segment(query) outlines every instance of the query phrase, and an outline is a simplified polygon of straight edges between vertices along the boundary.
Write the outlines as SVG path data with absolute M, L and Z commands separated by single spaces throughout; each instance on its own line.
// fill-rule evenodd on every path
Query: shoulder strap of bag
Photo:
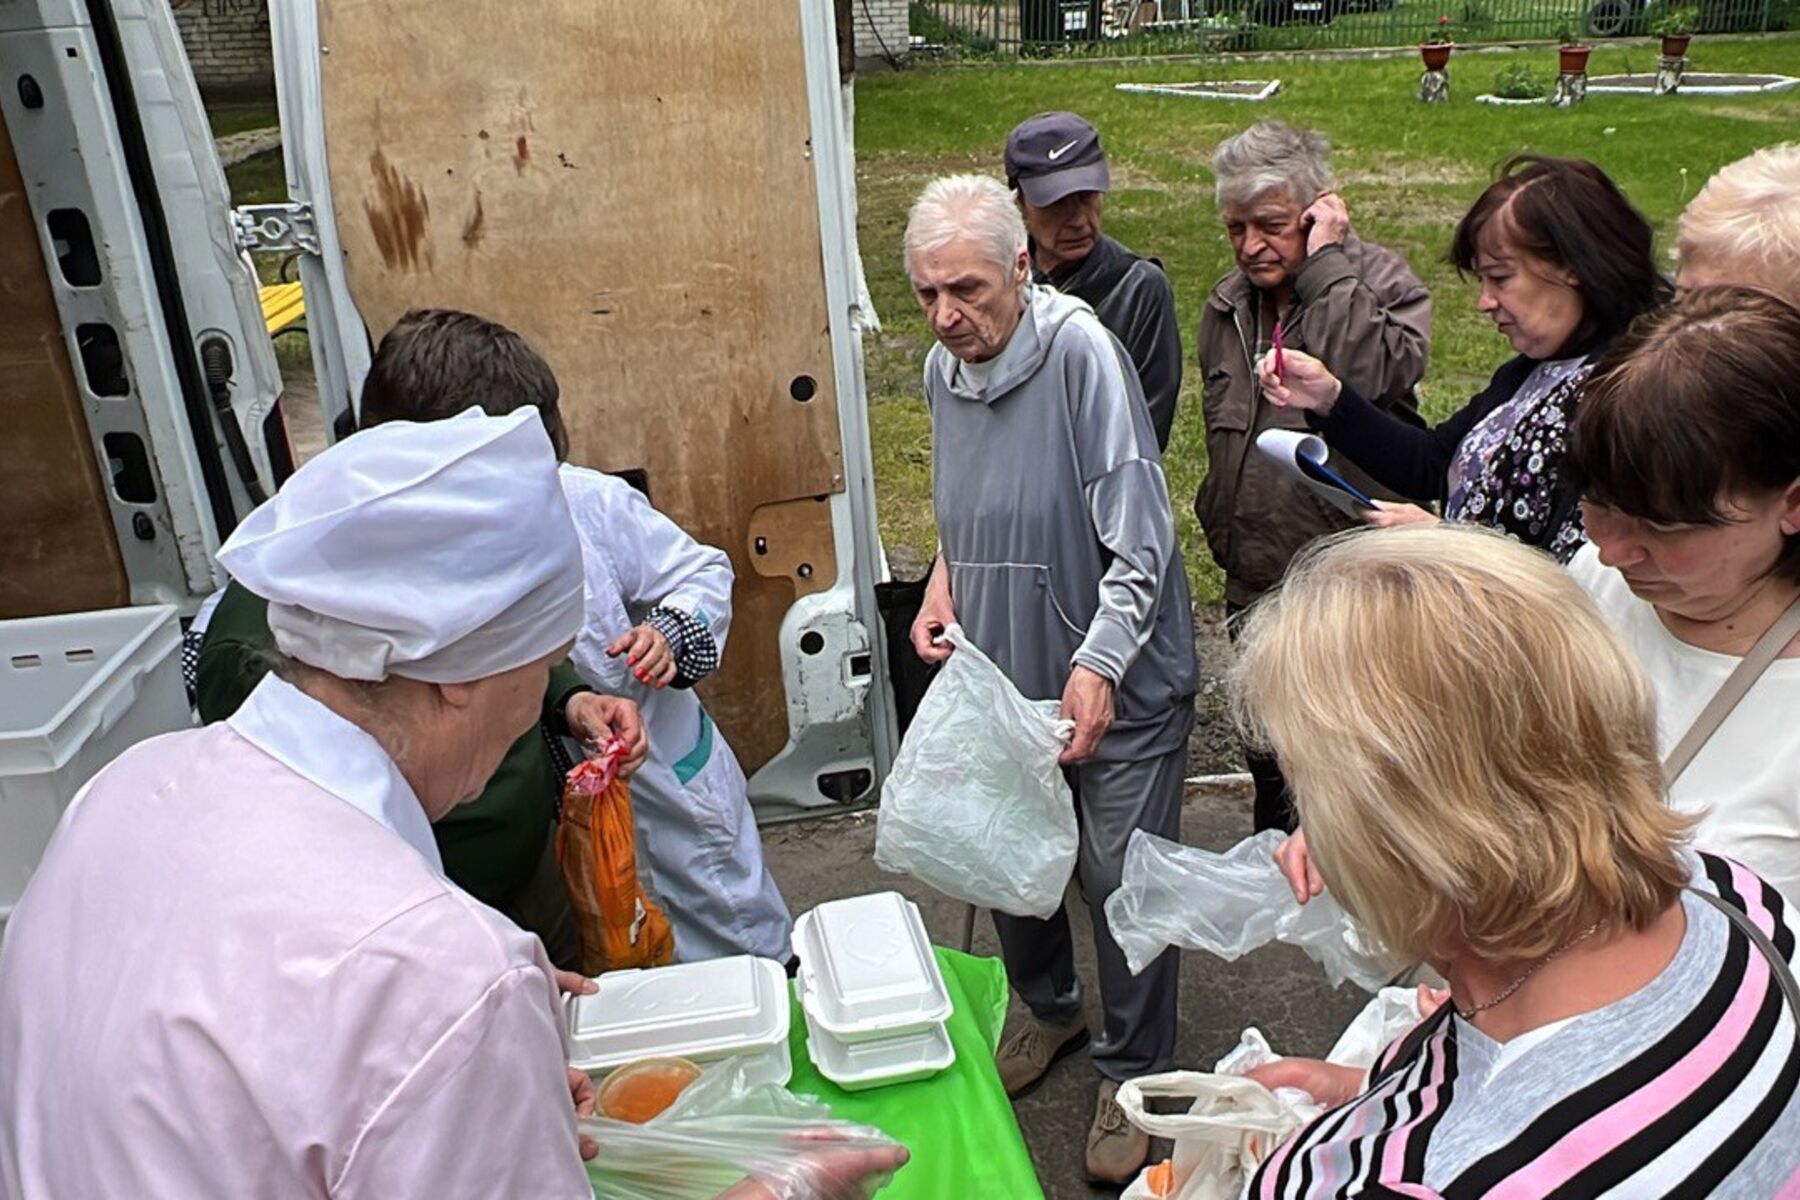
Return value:
M 1672 786 L 1692 760 L 1783 649 L 1800 631 L 1800 597 L 1794 602 L 1770 627 L 1738 664 L 1665 759 L 1663 764 L 1666 783 Z
M 1768 961 L 1787 1002 L 1797 1021 L 1800 1021 L 1800 987 L 1788 963 L 1781 955 L 1770 939 L 1749 917 L 1745 912 L 1716 894 L 1691 886 L 1688 890 L 1720 911 L 1747 936 Z

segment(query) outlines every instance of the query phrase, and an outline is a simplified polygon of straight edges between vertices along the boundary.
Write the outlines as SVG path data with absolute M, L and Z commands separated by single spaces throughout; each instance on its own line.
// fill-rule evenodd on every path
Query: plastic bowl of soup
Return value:
M 647 1058 L 621 1067 L 608 1074 L 600 1086 L 596 1099 L 596 1112 L 603 1117 L 635 1124 L 645 1123 L 666 1110 L 687 1086 L 700 1076 L 702 1070 L 689 1060 L 673 1057 Z

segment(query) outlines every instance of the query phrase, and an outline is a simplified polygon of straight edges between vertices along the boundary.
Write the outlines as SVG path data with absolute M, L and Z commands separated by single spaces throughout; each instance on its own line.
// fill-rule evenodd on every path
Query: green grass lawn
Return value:
M 936 544 L 930 507 L 929 419 L 919 396 L 920 366 L 931 339 L 904 278 L 899 249 L 907 208 L 929 178 L 956 171 L 998 171 L 1003 138 L 1018 119 L 1048 109 L 1078 110 L 1099 126 L 1114 168 L 1106 230 L 1136 250 L 1160 258 L 1172 279 L 1188 347 L 1206 294 L 1232 264 L 1213 201 L 1209 156 L 1218 142 L 1264 116 L 1322 129 L 1333 140 L 1339 184 L 1359 234 L 1405 254 L 1436 300 L 1432 362 L 1422 390 L 1430 415 L 1440 419 L 1461 405 L 1511 351 L 1474 308 L 1475 289 L 1444 262 L 1452 228 L 1502 159 L 1525 150 L 1588 157 L 1612 174 L 1655 225 L 1666 248 L 1680 209 L 1714 170 L 1762 145 L 1800 138 L 1800 91 L 1768 96 L 1667 98 L 1594 96 L 1575 110 L 1496 108 L 1474 102 L 1502 67 L 1522 56 L 1547 75 L 1554 72 L 1554 47 L 1459 55 L 1451 63 L 1453 102 L 1429 107 L 1411 99 L 1420 68 L 1415 56 L 1365 60 L 1208 60 L 934 68 L 858 79 L 857 138 L 861 250 L 884 331 L 867 342 L 867 367 L 880 521 L 888 545 L 926 553 Z M 1183 399 L 1167 458 L 1167 472 L 1197 597 L 1216 600 L 1220 582 L 1191 515 L 1191 502 L 1205 468 L 1203 426 L 1196 394 L 1198 371 L 1190 359 Z M 1697 70 L 1794 72 L 1800 65 L 1800 34 L 1750 39 L 1699 39 L 1689 54 Z M 1118 93 L 1114 83 L 1271 77 L 1282 80 L 1282 93 L 1262 105 Z M 1653 69 L 1655 49 L 1614 44 L 1598 47 L 1589 66 L 1592 74 Z
M 1602 0 L 1325 0 L 1336 17 L 1323 23 L 1284 13 L 1284 0 L 1209 0 L 1205 3 L 1162 0 L 1152 7 L 1151 23 L 1123 37 L 1110 20 L 1098 24 L 1109 34 L 1096 40 L 1040 43 L 1022 51 L 1032 56 L 1098 58 L 1228 51 L 1269 51 L 1410 45 L 1430 32 L 1443 32 L 1461 44 L 1555 38 L 1565 29 L 1586 36 L 1641 35 L 1672 6 L 1689 7 L 1680 0 L 1652 0 L 1637 10 L 1623 13 Z M 910 29 L 943 55 L 959 58 L 1009 56 L 1020 50 L 1022 8 L 1052 0 L 912 0 Z M 1703 34 L 1800 28 L 1800 0 L 1703 0 L 1695 6 Z M 1101 12 L 1131 11 L 1131 2 L 1101 2 Z M 1196 17 L 1205 10 L 1216 14 L 1200 22 L 1182 22 L 1185 13 Z M 1033 37 L 1055 36 L 1039 29 Z
M 213 136 L 217 138 L 248 130 L 274 127 L 279 123 L 274 99 L 241 101 L 229 100 L 215 100 L 207 103 L 206 109 Z

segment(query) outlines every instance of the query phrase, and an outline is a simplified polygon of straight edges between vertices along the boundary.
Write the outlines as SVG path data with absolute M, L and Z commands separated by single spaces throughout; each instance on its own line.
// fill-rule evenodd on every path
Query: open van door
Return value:
M 173 18 L 164 0 L 15 0 L 0 7 L 0 291 L 7 301 L 0 327 L 0 407 L 8 416 L 0 453 L 5 509 L 0 530 L 0 619 L 149 603 L 174 603 L 189 611 L 222 581 L 212 557 L 220 541 L 275 484 L 286 445 L 268 443 L 280 380 L 261 318 L 255 276 L 235 240 L 227 186 Z
M 689 533 L 728 552 L 737 573 L 733 627 L 722 670 L 702 694 L 751 778 L 751 796 L 764 820 L 872 802 L 896 740 L 875 584 L 880 562 L 856 313 L 857 252 L 830 0 L 726 0 L 670 7 L 597 0 L 329 3 L 299 0 L 270 7 L 293 218 L 314 240 L 301 268 L 322 401 L 338 415 L 351 405 L 368 365 L 370 341 L 413 306 L 449 306 L 477 312 L 518 329 L 548 359 L 559 379 L 573 462 L 628 477 Z

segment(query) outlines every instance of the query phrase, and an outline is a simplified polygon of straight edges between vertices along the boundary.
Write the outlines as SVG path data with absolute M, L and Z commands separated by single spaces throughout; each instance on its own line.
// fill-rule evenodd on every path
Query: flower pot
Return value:
M 1584 45 L 1567 45 L 1561 47 L 1559 53 L 1559 63 L 1561 74 L 1585 74 L 1592 47 Z
M 1454 48 L 1454 43 L 1429 43 L 1418 46 L 1425 68 L 1429 71 L 1443 71 Z
M 1684 57 L 1691 41 L 1692 34 L 1677 34 L 1661 36 L 1661 57 L 1673 59 Z

